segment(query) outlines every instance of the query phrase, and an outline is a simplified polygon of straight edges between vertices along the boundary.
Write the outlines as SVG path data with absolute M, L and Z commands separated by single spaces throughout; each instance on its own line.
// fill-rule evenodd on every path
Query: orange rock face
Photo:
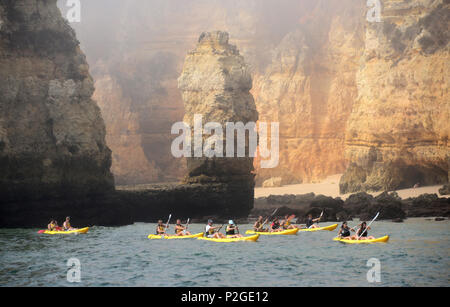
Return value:
M 346 129 L 346 156 L 350 163 L 349 167 L 341 178 L 340 190 L 344 193 L 362 190 L 388 190 L 411 187 L 416 184 L 425 185 L 444 183 L 448 181 L 449 160 L 450 104 L 449 86 L 450 54 L 448 46 L 450 21 L 450 4 L 446 4 L 442 1 L 415 1 L 408 3 L 401 3 L 397 1 L 384 1 L 383 17 L 381 23 L 368 23 L 365 35 L 365 50 L 356 76 L 359 96 L 353 107 Z
M 180 75 L 185 54 L 194 48 L 199 32 L 218 30 L 230 32 L 231 41 L 249 63 L 253 80 L 252 90 L 260 121 L 278 121 L 280 125 L 280 158 L 278 168 L 262 170 L 255 159 L 257 185 L 272 177 L 282 177 L 282 184 L 318 181 L 330 175 L 344 172 L 342 191 L 354 191 L 360 189 L 384 189 L 406 184 L 401 178 L 424 178 L 422 184 L 442 181 L 448 171 L 448 62 L 448 5 L 443 1 L 415 0 L 404 3 L 397 1 L 382 1 L 381 23 L 368 23 L 366 1 L 342 0 L 274 0 L 148 1 L 127 0 L 110 6 L 98 1 L 86 2 L 82 22 L 74 25 L 90 65 L 96 88 L 95 97 L 101 107 L 107 130 L 107 141 L 113 152 L 113 171 L 118 184 L 179 180 L 186 174 L 185 162 L 170 156 L 170 126 L 183 118 L 184 110 L 176 79 Z M 398 171 L 400 164 L 420 171 L 406 172 Z M 432 12 L 440 5 L 441 13 Z M 99 9 L 105 14 L 95 14 Z M 390 183 L 390 177 L 398 178 Z M 373 168 L 374 163 L 382 168 Z
M 280 125 L 280 163 L 276 169 L 262 169 L 258 171 L 257 184 L 273 176 L 283 177 L 283 184 L 298 182 L 311 182 L 322 179 L 328 175 L 343 172 L 346 165 L 344 157 L 344 139 L 346 124 L 357 94 L 356 81 L 355 77 L 363 45 L 360 33 L 363 24 L 360 6 L 343 8 L 331 1 L 330 6 L 337 8 L 328 13 L 319 11 L 314 18 L 286 35 L 275 49 L 272 61 L 268 68 L 255 79 L 253 91 L 260 115 L 260 121 L 278 121 Z

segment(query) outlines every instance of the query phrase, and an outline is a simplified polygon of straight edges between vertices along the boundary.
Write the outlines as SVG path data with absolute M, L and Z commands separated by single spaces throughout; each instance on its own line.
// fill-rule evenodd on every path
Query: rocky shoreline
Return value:
M 136 222 L 154 222 L 171 214 L 173 219 L 179 218 L 184 219 L 190 218 L 202 222 L 205 218 L 212 217 L 226 219 L 231 216 L 239 219 L 246 218 L 251 210 L 251 206 L 246 206 L 242 204 L 252 204 L 253 192 L 243 189 L 241 183 L 237 183 L 197 184 L 170 184 L 148 185 L 145 189 L 123 190 L 116 190 L 106 194 L 80 198 L 72 198 L 44 199 L 33 201 L 0 202 L 0 228 L 25 228 L 44 227 L 53 218 L 61 221 L 67 216 L 71 216 L 74 225 L 85 226 L 120 226 L 132 224 Z
M 450 217 L 450 198 L 440 197 L 435 194 L 423 194 L 416 197 L 402 199 L 394 192 L 385 192 L 375 197 L 364 192 L 352 194 L 345 201 L 338 197 L 335 198 L 311 193 L 299 195 L 273 195 L 254 199 L 254 208 L 242 206 L 241 200 L 250 192 L 242 190 L 242 186 L 238 184 L 185 184 L 165 183 L 118 189 L 102 196 L 94 196 L 76 199 L 54 199 L 0 203 L 0 228 L 31 228 L 44 227 L 52 217 L 60 221 L 66 216 L 71 216 L 76 225 L 89 226 L 122 226 L 140 222 L 154 222 L 171 214 L 173 219 L 180 218 L 185 220 L 189 217 L 193 223 L 203 223 L 207 218 L 212 218 L 218 223 L 226 222 L 231 217 L 239 224 L 251 221 L 259 215 L 267 216 L 271 214 L 275 208 L 279 208 L 276 215 L 281 217 L 287 214 L 296 214 L 298 223 L 304 223 L 307 214 L 319 215 L 324 210 L 322 222 L 339 222 L 356 218 L 368 220 L 380 211 L 379 220 L 390 220 L 394 222 L 400 222 L 409 217 Z M 252 203 L 249 198 L 246 203 Z
M 435 194 L 423 194 L 418 196 L 405 199 L 401 199 L 396 192 L 384 192 L 376 197 L 364 192 L 361 192 L 350 195 L 345 201 L 338 197 L 334 198 L 332 197 L 311 193 L 299 195 L 271 195 L 267 197 L 260 197 L 255 199 L 254 207 L 250 214 L 251 218 L 261 215 L 265 216 L 271 214 L 275 208 L 279 208 L 276 215 L 281 216 L 288 214 L 295 214 L 297 217 L 297 223 L 304 223 L 307 215 L 311 213 L 314 216 L 318 216 L 324 210 L 322 221 L 327 222 L 339 222 L 358 218 L 362 220 L 369 220 L 378 212 L 380 212 L 378 220 L 391 220 L 395 222 L 400 222 L 409 217 L 450 217 L 450 198 L 440 198 Z

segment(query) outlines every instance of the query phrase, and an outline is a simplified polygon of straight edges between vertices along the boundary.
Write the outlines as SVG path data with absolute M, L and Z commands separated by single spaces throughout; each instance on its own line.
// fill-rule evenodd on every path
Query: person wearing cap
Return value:
M 235 224 L 233 220 L 229 220 L 228 224 L 226 228 L 226 236 L 229 238 L 237 238 L 242 237 L 242 235 L 238 233 L 236 233 L 236 231 L 239 232 L 239 228 Z
M 210 219 L 209 218 L 208 223 L 205 228 L 205 236 L 209 238 L 225 238 L 225 235 L 219 232 L 220 228 L 213 226 L 213 221 Z

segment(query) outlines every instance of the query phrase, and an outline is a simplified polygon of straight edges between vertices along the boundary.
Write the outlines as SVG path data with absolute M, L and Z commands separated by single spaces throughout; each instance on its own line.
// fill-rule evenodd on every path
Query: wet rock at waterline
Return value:
M 447 184 L 445 185 L 441 188 L 439 190 L 439 194 L 444 195 L 450 195 L 450 184 Z
M 324 212 L 321 222 L 328 222 L 352 220 L 354 218 L 358 218 L 362 220 L 370 220 L 380 211 L 379 220 L 392 220 L 400 223 L 405 217 L 416 217 L 437 216 L 450 217 L 450 198 L 440 198 L 435 194 L 424 194 L 414 198 L 402 199 L 394 192 L 384 192 L 375 197 L 365 192 L 360 192 L 351 195 L 344 201 L 338 197 L 334 198 L 322 195 L 316 195 L 312 193 L 300 195 L 271 195 L 267 197 L 256 198 L 254 208 L 251 212 L 252 217 L 260 215 L 266 216 L 272 214 L 275 208 L 279 208 L 275 216 L 282 217 L 287 214 L 295 214 L 297 217 L 297 223 L 304 223 L 308 214 L 318 217 L 322 211 Z

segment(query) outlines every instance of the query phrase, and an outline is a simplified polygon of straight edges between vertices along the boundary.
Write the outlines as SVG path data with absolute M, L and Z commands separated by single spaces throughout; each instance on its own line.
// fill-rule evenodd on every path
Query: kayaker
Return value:
M 359 238 L 361 240 L 369 240 L 374 239 L 376 238 L 372 236 L 368 236 L 368 230 L 372 229 L 370 228 L 372 227 L 367 227 L 367 224 L 364 220 L 360 225 L 360 227 L 357 232 L 357 238 Z
M 285 219 L 283 220 L 281 224 L 283 229 L 285 230 L 289 229 L 293 229 L 297 228 L 297 227 L 291 224 L 291 220 L 296 217 L 294 216 L 296 215 L 290 215 L 292 216 L 286 215 L 285 214 Z
M 276 232 L 283 231 L 283 228 L 282 230 L 281 225 L 278 218 L 275 218 L 271 225 L 270 226 L 270 232 Z
M 56 229 L 56 227 L 58 227 L 56 220 L 52 219 L 48 225 L 47 227 L 49 231 L 55 231 Z
M 239 229 L 235 224 L 233 220 L 229 220 L 229 223 L 226 228 L 226 237 L 231 238 L 238 238 L 243 236 L 235 231 L 239 231 Z
M 227 237 L 223 234 L 219 232 L 219 230 L 220 228 L 213 226 L 213 222 L 210 218 L 208 221 L 208 223 L 205 228 L 205 236 L 209 238 L 224 238 Z
M 349 239 L 353 240 L 356 239 L 356 235 L 354 235 L 352 236 L 350 231 L 356 231 L 352 228 L 349 228 L 349 227 L 346 221 L 344 222 L 343 222 L 340 229 L 338 233 L 338 237 L 342 239 Z
M 66 217 L 66 219 L 64 223 L 63 222 L 63 227 L 65 231 L 75 230 L 75 228 L 72 228 L 70 222 L 70 217 Z
M 306 223 L 306 227 L 311 229 L 312 228 L 317 228 L 320 227 L 316 224 L 320 221 L 321 218 L 320 217 L 315 219 L 312 218 L 312 214 L 308 214 L 308 217 Z
M 259 216 L 257 221 L 255 222 L 253 226 L 253 230 L 256 232 L 267 232 L 268 230 L 268 229 L 263 227 L 266 222 L 267 224 L 267 219 L 264 223 L 263 221 L 263 217 L 261 216 Z
M 158 220 L 158 222 L 156 228 L 156 234 L 159 235 L 166 235 L 166 226 L 164 225 L 162 220 Z M 168 229 L 168 226 L 167 227 Z
M 187 231 L 186 227 L 181 224 L 181 220 L 179 219 L 177 219 L 175 227 L 175 234 L 178 236 L 190 235 L 192 234 L 188 231 Z

